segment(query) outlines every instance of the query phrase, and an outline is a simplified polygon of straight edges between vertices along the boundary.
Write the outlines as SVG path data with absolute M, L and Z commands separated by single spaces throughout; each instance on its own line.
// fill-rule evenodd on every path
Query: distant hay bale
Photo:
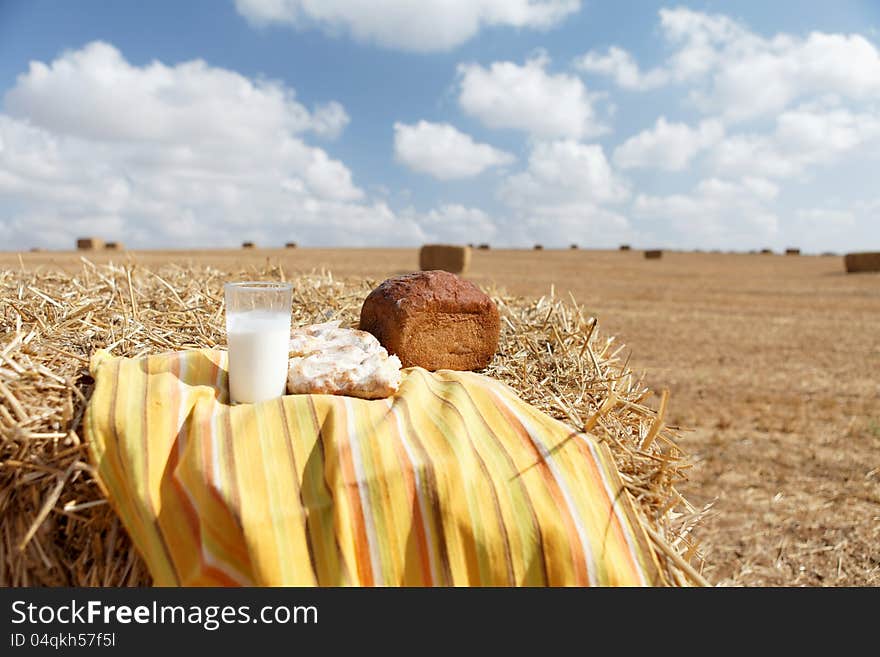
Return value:
M 471 255 L 471 249 L 467 246 L 463 246 L 439 244 L 428 244 L 422 246 L 419 253 L 419 265 L 421 270 L 442 270 L 457 274 L 465 273 L 470 265 Z
M 104 240 L 96 237 L 84 237 L 77 239 L 76 244 L 78 250 L 96 250 L 104 247 Z
M 861 252 L 857 253 L 847 253 L 844 259 L 846 271 L 849 273 L 872 272 L 880 272 L 880 252 Z
M 573 243 L 570 245 L 570 249 L 572 250 L 576 250 L 579 248 L 578 245 L 579 244 Z
M 839 257 L 837 253 L 831 251 L 827 251 L 820 254 L 824 257 Z
M 619 248 L 620 251 L 629 251 L 631 250 L 631 246 L 628 244 L 621 244 Z
M 120 242 L 112 241 L 108 241 L 105 245 L 105 250 L 110 250 L 119 251 L 124 250 L 124 245 Z
M 30 252 L 43 252 L 44 250 L 43 248 L 39 247 L 32 247 L 30 250 Z
M 535 250 L 543 250 L 543 245 L 539 244 L 535 244 L 533 248 Z
M 473 249 L 474 248 L 475 248 L 473 243 L 468 243 L 468 247 Z
M 787 248 L 785 251 L 785 255 L 793 256 L 797 256 L 800 255 L 800 249 L 798 248 Z
M 490 245 L 487 243 L 480 243 L 478 247 L 479 250 L 488 250 L 490 249 Z
M 767 255 L 771 255 L 773 254 L 773 250 L 768 248 L 765 248 L 760 250 L 760 254 Z
M 644 257 L 647 259 L 658 259 L 662 258 L 663 252 L 662 250 L 646 250 L 644 253 Z
M 250 241 L 246 241 L 242 243 L 242 248 L 245 249 L 251 249 L 255 248 L 255 243 Z
M 295 242 L 289 242 L 285 243 L 285 248 L 297 248 L 297 243 Z

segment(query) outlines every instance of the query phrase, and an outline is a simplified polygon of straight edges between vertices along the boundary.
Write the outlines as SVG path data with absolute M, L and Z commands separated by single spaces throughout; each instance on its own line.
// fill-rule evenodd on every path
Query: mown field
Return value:
M 518 295 L 570 294 L 599 318 L 601 328 L 629 346 L 631 367 L 646 374 L 646 383 L 655 390 L 670 389 L 669 423 L 688 428 L 681 444 L 695 462 L 682 492 L 695 505 L 713 504 L 699 531 L 707 563 L 704 573 L 711 582 L 724 585 L 775 585 L 880 586 L 880 274 L 846 275 L 839 257 L 690 253 L 666 253 L 661 260 L 646 261 L 640 252 L 476 250 L 468 277 L 483 286 L 496 286 Z M 365 277 L 375 281 L 418 267 L 416 249 L 319 249 L 211 250 L 84 254 L 96 263 L 130 260 L 143 268 L 171 263 L 229 268 L 270 263 L 290 273 L 326 269 L 337 275 Z M 0 269 L 59 267 L 72 271 L 80 269 L 80 253 L 0 254 Z

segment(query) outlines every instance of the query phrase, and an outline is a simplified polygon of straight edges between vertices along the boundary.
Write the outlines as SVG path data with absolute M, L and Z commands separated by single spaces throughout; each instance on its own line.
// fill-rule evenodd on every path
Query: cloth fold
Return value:
M 667 583 L 607 447 L 528 405 L 503 383 L 476 373 L 406 368 L 399 392 L 388 399 L 370 400 L 328 395 L 290 395 L 257 404 L 228 405 L 226 351 L 202 349 L 123 359 L 98 350 L 90 361 L 95 387 L 85 418 L 85 430 L 99 482 L 147 564 L 156 585 L 415 586 L 502 586 L 663 585 Z

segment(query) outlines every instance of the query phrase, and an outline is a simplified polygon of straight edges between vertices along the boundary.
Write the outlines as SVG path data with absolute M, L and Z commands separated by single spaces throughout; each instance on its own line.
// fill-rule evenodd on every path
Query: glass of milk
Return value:
M 286 391 L 291 320 L 292 284 L 276 282 L 236 282 L 224 284 L 228 349 L 228 378 L 231 403 L 253 403 L 282 396 Z

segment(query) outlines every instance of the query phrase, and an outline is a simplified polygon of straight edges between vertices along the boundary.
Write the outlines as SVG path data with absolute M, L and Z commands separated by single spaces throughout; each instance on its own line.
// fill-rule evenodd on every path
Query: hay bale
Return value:
M 255 243 L 251 241 L 246 241 L 242 243 L 242 248 L 245 249 L 251 249 L 255 248 Z
M 800 255 L 800 249 L 798 248 L 787 248 L 785 251 L 785 255 L 790 256 L 796 256 Z
M 576 250 L 579 248 L 578 244 L 574 243 L 573 242 L 570 246 L 571 251 L 572 250 Z
M 30 252 L 43 252 L 44 250 L 43 248 L 39 247 L 32 247 L 30 250 Z
M 645 259 L 658 259 L 662 258 L 663 252 L 662 250 L 645 250 L 644 255 Z
M 629 251 L 631 250 L 631 246 L 628 244 L 621 244 L 619 248 L 620 251 Z
M 428 244 L 421 247 L 419 255 L 419 265 L 421 270 L 441 270 L 457 274 L 465 273 L 470 265 L 471 255 L 471 247 L 464 246 L 437 244 Z
M 860 252 L 856 253 L 847 253 L 844 259 L 846 271 L 849 273 L 872 272 L 880 272 L 880 252 Z
M 77 238 L 76 243 L 77 250 L 97 250 L 104 247 L 104 240 L 96 237 L 85 237 L 81 238 Z
M 105 250 L 109 250 L 118 251 L 124 250 L 124 245 L 120 242 L 112 241 L 108 241 L 105 245 Z
M 533 248 L 535 250 L 543 250 L 543 245 L 539 244 L 535 244 Z
M 487 243 L 480 243 L 478 247 L 479 250 L 490 250 L 490 245 Z
M 285 248 L 289 248 L 289 249 L 293 248 L 297 248 L 297 246 L 298 246 L 296 242 L 289 242 L 285 243 Z
M 773 250 L 768 248 L 765 248 L 760 250 L 760 254 L 765 255 L 771 255 L 773 254 Z
M 0 308 L 8 327 L 19 327 L 0 335 L 4 364 L 0 371 L 0 428 L 3 465 L 0 469 L 1 531 L 0 586 L 151 586 L 150 573 L 94 479 L 82 428 L 82 417 L 95 384 L 86 369 L 92 350 L 115 344 L 114 355 L 129 356 L 224 344 L 225 334 L 222 306 L 224 280 L 278 280 L 284 273 L 277 267 L 244 270 L 168 265 L 157 268 L 86 264 L 79 272 L 67 273 L 35 267 L 27 270 L 0 270 Z M 609 350 L 610 339 L 585 308 L 561 297 L 517 297 L 489 289 L 503 319 L 499 349 L 486 374 L 511 386 L 527 402 L 559 420 L 590 428 L 613 453 L 626 487 L 653 534 L 650 545 L 672 584 L 700 583 L 699 515 L 676 490 L 677 482 L 686 481 L 691 462 L 679 446 L 680 430 L 664 422 L 665 394 L 657 411 L 642 403 L 649 391 L 615 350 Z M 372 286 L 359 278 L 340 279 L 328 274 L 300 274 L 296 279 L 298 303 L 294 304 L 294 326 L 325 321 L 329 311 L 347 326 L 357 324 L 357 313 Z M 579 346 L 562 350 L 534 349 L 543 343 Z M 611 388 L 618 403 L 606 404 Z M 138 330 L 132 331 L 131 316 L 137 317 Z M 122 285 L 132 293 L 119 294 Z M 181 305 L 193 312 L 180 313 Z

